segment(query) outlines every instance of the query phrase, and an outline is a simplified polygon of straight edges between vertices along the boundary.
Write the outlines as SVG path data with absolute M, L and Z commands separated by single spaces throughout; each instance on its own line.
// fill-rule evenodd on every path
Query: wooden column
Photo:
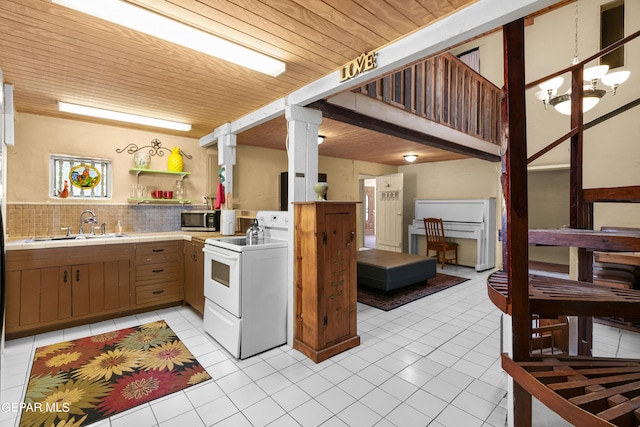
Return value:
M 580 229 L 593 229 L 592 211 L 584 201 L 583 180 L 583 87 L 583 66 L 579 66 L 572 71 L 571 82 L 571 88 L 572 92 L 570 124 L 572 129 L 578 130 L 571 138 L 570 143 L 570 227 Z M 591 356 L 593 332 L 593 321 L 591 317 L 579 317 L 578 322 L 578 356 Z M 578 248 L 578 273 L 577 280 L 591 282 L 593 278 L 593 266 L 592 253 L 583 248 Z
M 504 265 L 510 284 L 509 296 L 512 304 L 512 326 L 513 360 L 518 362 L 529 360 L 529 345 L 531 334 L 531 320 L 528 295 L 528 224 L 527 171 L 526 122 L 525 88 L 524 18 L 503 26 L 504 66 L 504 97 L 502 107 L 504 136 L 508 144 L 503 164 L 503 182 L 506 207 L 506 220 L 502 222 L 506 227 Z M 514 382 L 514 414 L 515 424 L 519 427 L 531 427 L 532 402 L 531 395 L 518 384 Z

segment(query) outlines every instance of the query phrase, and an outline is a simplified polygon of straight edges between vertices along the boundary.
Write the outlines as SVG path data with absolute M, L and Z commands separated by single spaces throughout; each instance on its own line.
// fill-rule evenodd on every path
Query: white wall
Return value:
M 640 185 L 640 128 L 636 122 L 640 117 L 639 106 L 584 132 L 584 188 Z M 575 45 L 575 2 L 554 11 L 536 18 L 533 24 L 525 27 L 526 81 L 532 81 L 569 66 L 574 55 Z M 552 108 L 545 110 L 541 102 L 535 98 L 536 87 L 527 92 L 527 144 L 529 157 L 570 131 L 569 118 L 556 112 Z M 616 95 L 607 94 L 593 110 L 586 113 L 583 122 L 587 123 L 629 102 L 640 98 L 640 39 L 636 39 L 625 46 L 625 67 L 632 71 L 631 77 L 618 90 Z M 601 5 L 608 4 L 610 0 L 580 0 L 578 7 L 578 53 L 580 58 L 584 59 L 599 51 L 599 18 Z M 503 81 L 502 32 L 497 31 L 487 36 L 458 47 L 454 53 L 461 52 L 479 46 L 481 58 L 480 65 L 483 76 L 501 88 Z M 612 225 L 640 227 L 640 205 L 598 204 L 595 208 L 595 226 Z M 569 164 L 570 159 L 568 140 L 533 162 L 530 166 L 543 166 Z M 640 1 L 626 0 L 625 5 L 625 35 L 640 31 Z M 569 75 L 567 74 L 560 93 L 569 89 Z M 560 191 L 556 186 L 541 190 L 551 192 Z M 450 169 L 450 173 L 457 174 L 457 169 Z M 595 61 L 586 66 L 597 65 Z
M 449 161 L 419 164 L 400 167 L 398 171 L 404 174 L 404 213 L 403 228 L 406 232 L 410 223 L 414 219 L 415 199 L 482 199 L 492 197 L 496 198 L 496 229 L 500 229 L 500 220 L 502 213 L 502 199 L 498 168 L 501 164 L 475 159 Z M 456 239 L 459 244 L 459 264 L 469 266 L 476 266 L 476 240 Z M 499 267 L 502 262 L 501 247 L 496 236 L 497 247 L 496 252 L 496 263 Z M 418 237 L 418 253 L 423 254 L 426 248 L 424 238 Z M 405 233 L 403 251 L 408 253 L 408 241 Z
M 160 139 L 164 148 L 180 147 L 186 154 L 191 155 L 192 159 L 184 158 L 185 170 L 192 174 L 184 182 L 187 198 L 192 198 L 199 203 L 207 188 L 207 153 L 217 153 L 216 148 L 208 149 L 200 148 L 197 139 L 172 136 L 159 133 L 134 130 L 85 122 L 19 113 L 16 117 L 16 146 L 7 147 L 7 200 L 11 203 L 60 203 L 60 199 L 49 197 L 49 160 L 51 154 L 104 158 L 112 160 L 113 195 L 111 200 L 100 201 L 97 203 L 126 203 L 130 193 L 131 184 L 137 181 L 135 175 L 129 173 L 129 169 L 134 167 L 133 155 L 126 152 L 117 153 L 115 149 L 121 149 L 132 143 L 140 147 L 149 145 L 152 139 Z M 140 179 L 140 183 L 168 189 L 173 188 L 175 177 L 158 175 L 150 179 L 146 176 Z M 168 151 L 163 157 L 153 156 L 150 169 L 167 170 Z M 85 199 L 64 199 L 64 203 L 86 203 Z
M 570 179 L 568 169 L 557 170 L 531 171 L 528 175 L 528 184 L 529 228 L 556 228 L 568 226 L 570 217 L 569 213 Z M 569 249 L 565 247 L 533 246 L 529 248 L 529 260 L 565 265 L 569 265 Z

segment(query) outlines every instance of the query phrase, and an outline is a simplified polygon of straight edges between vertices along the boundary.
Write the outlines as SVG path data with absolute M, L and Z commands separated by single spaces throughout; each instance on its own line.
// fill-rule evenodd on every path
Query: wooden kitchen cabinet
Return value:
M 334 355 L 360 344 L 360 338 L 357 334 L 357 295 L 356 208 L 356 202 L 339 202 L 323 201 L 294 203 L 295 233 L 294 243 L 295 259 L 295 326 L 293 347 L 306 355 L 316 363 L 320 362 Z
M 103 317 L 109 314 L 119 313 L 131 309 L 133 305 L 131 288 L 132 278 L 131 260 L 134 253 L 134 246 L 127 244 L 120 245 L 92 246 L 90 251 L 81 246 L 75 247 L 9 251 L 6 255 L 6 331 L 9 338 L 55 329 L 63 326 L 83 323 Z
M 180 303 L 183 299 L 182 283 L 183 269 L 182 257 L 183 241 L 176 240 L 174 241 L 162 241 L 136 244 L 135 257 L 135 302 L 136 308 L 157 305 L 169 305 L 173 303 Z
M 184 297 L 185 301 L 201 314 L 204 315 L 204 305 L 205 301 L 204 292 L 204 254 L 202 250 L 204 247 L 204 242 L 198 240 L 184 241 L 183 259 L 184 269 Z

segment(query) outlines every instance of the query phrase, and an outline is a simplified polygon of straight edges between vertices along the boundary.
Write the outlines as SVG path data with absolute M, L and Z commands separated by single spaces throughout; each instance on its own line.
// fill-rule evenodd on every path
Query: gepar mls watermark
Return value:
M 3 413 L 16 412 L 20 412 L 24 411 L 29 412 L 47 412 L 54 413 L 65 412 L 65 413 L 70 411 L 70 402 L 35 402 L 31 403 L 23 402 L 1 402 L 0 409 Z

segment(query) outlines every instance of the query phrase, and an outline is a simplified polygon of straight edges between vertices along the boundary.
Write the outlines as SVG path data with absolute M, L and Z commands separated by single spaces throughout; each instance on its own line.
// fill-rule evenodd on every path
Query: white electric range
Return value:
M 260 227 L 264 228 L 264 239 L 252 244 L 244 237 L 209 238 L 205 242 L 204 252 L 205 258 L 204 287 L 205 299 L 204 330 L 236 358 L 243 359 L 286 343 L 287 293 L 287 255 L 288 251 L 287 232 L 290 225 L 288 212 L 278 211 L 259 211 L 256 216 Z

